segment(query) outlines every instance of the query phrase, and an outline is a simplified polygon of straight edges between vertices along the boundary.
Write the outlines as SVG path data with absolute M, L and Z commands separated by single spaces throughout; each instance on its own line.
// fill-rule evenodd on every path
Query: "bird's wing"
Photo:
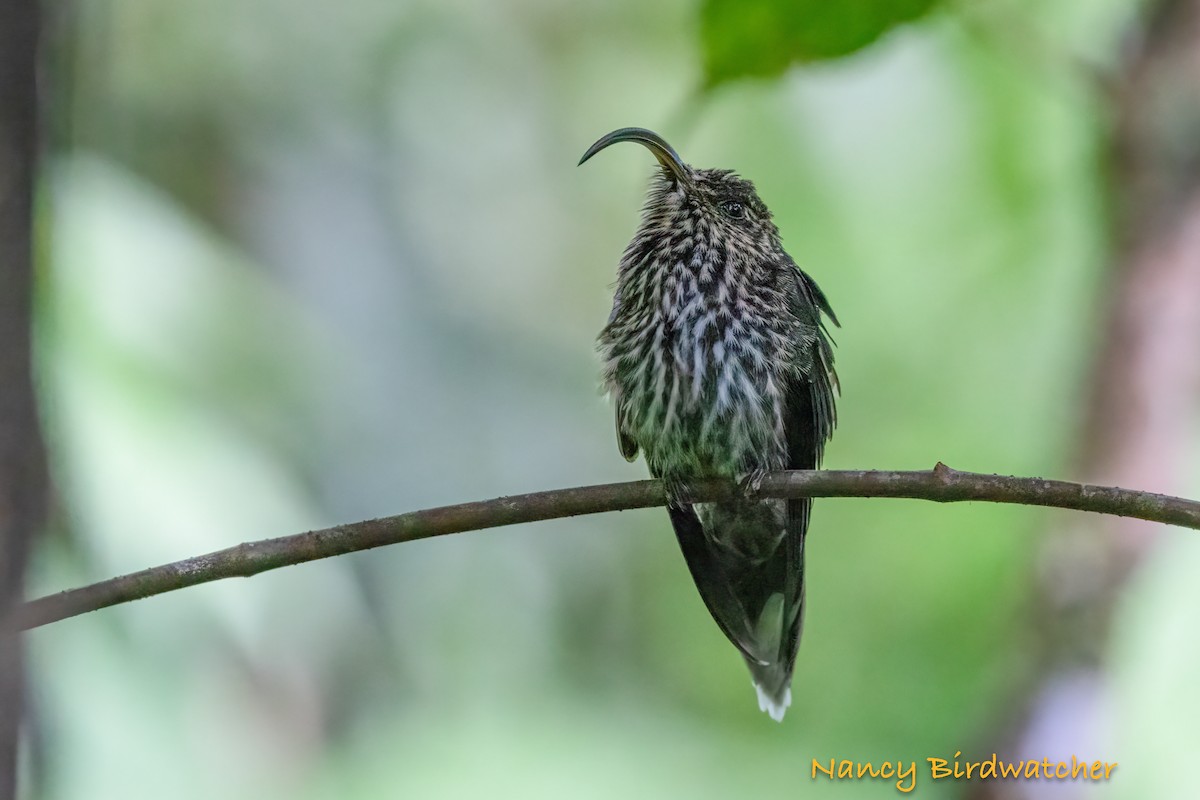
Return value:
M 835 394 L 837 385 L 832 346 L 819 326 L 815 338 L 803 360 L 804 369 L 789 385 L 784 423 L 787 445 L 787 468 L 808 470 L 820 467 L 825 444 L 830 437 L 836 424 Z M 780 645 L 780 659 L 790 665 L 794 660 L 802 630 L 805 592 L 804 575 L 804 545 L 812 507 L 811 498 L 787 500 L 786 507 L 784 549 L 786 554 L 784 580 L 785 632 Z M 801 293 L 801 303 L 808 301 L 811 316 L 818 322 L 822 310 L 837 325 L 836 319 L 823 293 L 809 276 L 797 269 L 797 278 Z
M 825 440 L 832 428 L 832 388 L 829 373 L 818 371 L 817 380 L 809 381 L 798 379 L 793 384 L 787 408 L 786 430 L 788 447 L 787 469 L 815 469 L 819 466 Z M 786 553 L 784 591 L 788 635 L 784 637 L 781 647 L 781 655 L 794 657 L 799 640 L 803 617 L 804 595 L 804 545 L 812 507 L 810 497 L 786 501 L 784 549 Z
M 795 268 L 798 275 L 801 292 L 812 305 L 828 316 L 835 326 L 840 327 L 840 324 L 825 295 L 813 278 L 805 273 L 796 266 Z

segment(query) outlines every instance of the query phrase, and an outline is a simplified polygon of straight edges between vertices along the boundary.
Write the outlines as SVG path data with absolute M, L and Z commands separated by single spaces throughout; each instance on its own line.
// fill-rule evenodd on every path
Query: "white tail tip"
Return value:
M 786 689 L 782 699 L 776 698 L 769 695 L 757 684 L 754 684 L 758 699 L 760 709 L 768 714 L 771 718 L 777 722 L 782 722 L 785 713 L 791 702 L 791 692 L 790 687 Z

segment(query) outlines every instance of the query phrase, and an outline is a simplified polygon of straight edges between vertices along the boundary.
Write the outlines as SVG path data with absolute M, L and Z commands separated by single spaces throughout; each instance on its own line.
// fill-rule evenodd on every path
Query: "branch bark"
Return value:
M 392 544 L 475 530 L 594 513 L 661 506 L 667 502 L 660 481 L 648 480 L 541 492 L 436 508 L 253 542 L 145 570 L 31 601 L 18 609 L 12 624 L 19 629 L 30 629 L 103 608 L 225 578 L 247 577 L 274 569 Z M 1124 489 L 1034 478 L 1024 478 L 955 471 L 939 463 L 932 471 L 798 471 L 770 474 L 763 482 L 759 495 L 772 498 L 821 497 L 882 497 L 919 499 L 940 502 L 977 501 L 1052 507 L 1102 513 L 1200 529 L 1200 501 Z M 737 490 L 728 481 L 712 480 L 694 483 L 690 497 L 698 503 L 733 498 Z

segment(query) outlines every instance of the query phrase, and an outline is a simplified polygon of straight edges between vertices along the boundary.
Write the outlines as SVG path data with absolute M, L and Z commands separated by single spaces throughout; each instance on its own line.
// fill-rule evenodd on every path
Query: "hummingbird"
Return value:
M 840 325 L 824 293 L 784 250 L 778 229 L 751 182 L 728 170 L 692 168 L 658 133 L 633 127 L 611 131 L 586 150 L 579 165 L 614 143 L 635 142 L 646 147 L 658 161 L 635 235 L 621 256 L 611 315 L 598 338 L 603 384 L 615 408 L 617 442 L 620 453 L 631 462 L 643 453 L 651 475 L 664 483 L 671 523 L 698 591 L 714 620 L 748 665 L 761 709 L 780 722 L 791 701 L 791 683 L 804 617 L 804 547 L 812 506 L 811 499 L 764 499 L 757 496 L 764 476 L 775 470 L 817 468 L 836 423 L 835 396 L 839 389 L 833 362 L 833 344 L 824 320 Z M 729 501 L 690 503 L 688 481 L 726 477 L 741 487 Z

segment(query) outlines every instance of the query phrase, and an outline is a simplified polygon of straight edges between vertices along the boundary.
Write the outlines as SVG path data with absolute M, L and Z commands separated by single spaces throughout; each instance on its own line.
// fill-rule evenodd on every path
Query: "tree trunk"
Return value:
M 1108 306 L 1096 339 L 1100 343 L 1087 392 L 1087 409 L 1077 449 L 1075 473 L 1083 481 L 1177 494 L 1184 484 L 1194 442 L 1188 437 L 1200 392 L 1200 0 L 1158 0 L 1148 9 L 1140 35 L 1113 94 L 1113 134 L 1109 169 L 1115 201 L 1116 260 L 1109 284 Z M 1039 687 L 1022 693 L 1025 705 L 1009 723 L 1008 742 L 997 749 L 1016 757 L 1051 757 L 1074 748 L 1105 745 L 1095 740 L 1094 726 L 1106 705 L 1102 661 L 1114 609 L 1129 575 L 1156 543 L 1161 526 L 1126 518 L 1057 519 L 1039 555 L 1036 595 L 1031 599 L 1032 625 L 1040 658 Z M 1032 781 L 968 785 L 967 792 L 978 798 L 1088 797 L 1091 790 L 1079 783 L 1069 787 Z
M 31 351 L 33 265 L 32 256 L 32 218 L 38 124 L 36 78 L 39 8 L 36 0 L 3 0 L 0 4 L 0 620 L 6 620 L 23 595 L 23 577 L 31 538 L 44 522 L 47 490 L 44 456 L 34 396 Z M 19 636 L 0 625 L 0 800 L 15 798 L 23 701 L 23 663 Z

